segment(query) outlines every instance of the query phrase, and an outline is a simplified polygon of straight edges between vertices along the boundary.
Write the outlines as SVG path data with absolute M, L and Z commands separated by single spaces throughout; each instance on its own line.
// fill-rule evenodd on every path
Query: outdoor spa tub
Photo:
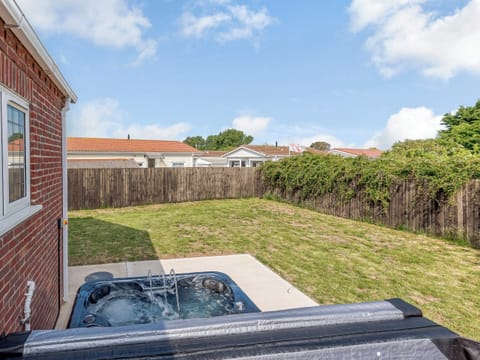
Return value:
M 169 274 L 151 275 L 140 277 L 88 281 L 79 288 L 68 328 L 109 327 L 155 323 L 167 320 L 205 318 L 244 313 L 260 312 L 258 308 L 236 284 L 230 277 L 223 273 L 217 272 L 201 272 L 177 274 L 172 270 Z
M 305 359 L 412 359 L 467 360 L 480 359 L 480 343 L 463 338 L 449 330 L 423 317 L 419 309 L 399 299 L 389 299 L 384 301 L 350 304 L 327 305 L 275 311 L 246 313 L 230 316 L 218 316 L 207 318 L 196 318 L 112 327 L 101 326 L 74 328 L 63 330 L 34 330 L 30 332 L 10 334 L 0 338 L 0 358 L 47 360 L 79 360 L 136 359 L 140 358 L 196 360 L 201 359 L 262 359 L 266 360 Z
M 324 305 L 301 308 L 261 312 L 226 274 L 215 272 L 188 273 L 176 275 L 172 274 L 119 279 L 100 277 L 101 273 L 90 274 L 85 284 L 79 289 L 68 329 L 62 330 L 37 330 L 0 336 L 0 358 L 12 359 L 61 360 L 136 359 L 140 358 L 197 360 L 202 359 L 307 359 L 429 359 L 462 360 L 480 359 L 480 343 L 464 338 L 424 317 L 420 309 L 400 299 L 351 304 Z

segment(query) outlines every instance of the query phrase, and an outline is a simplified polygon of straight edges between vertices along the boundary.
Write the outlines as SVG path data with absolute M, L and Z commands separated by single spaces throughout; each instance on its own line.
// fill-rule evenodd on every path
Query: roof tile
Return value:
M 335 148 L 330 150 L 335 150 L 353 155 L 358 156 L 362 156 L 362 155 L 366 156 L 370 158 L 378 158 L 383 152 L 383 151 L 376 148 L 363 149 L 343 148 Z
M 290 155 L 297 154 L 296 152 L 290 152 L 288 146 L 282 146 L 262 145 L 244 145 L 240 146 L 263 154 L 264 154 L 268 156 L 277 156 L 282 155 L 286 156 Z
M 150 152 L 171 152 L 194 153 L 198 151 L 196 149 L 179 141 L 161 140 L 143 140 L 123 139 L 101 138 L 68 137 L 67 140 L 67 152 L 126 152 L 130 153 L 135 152 L 141 153 Z

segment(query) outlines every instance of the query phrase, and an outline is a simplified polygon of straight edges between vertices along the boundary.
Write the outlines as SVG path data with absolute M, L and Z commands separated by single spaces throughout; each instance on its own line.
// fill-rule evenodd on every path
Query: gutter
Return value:
M 76 102 L 78 98 L 61 73 L 57 65 L 41 41 L 15 0 L 0 0 L 0 16 L 5 20 L 5 28 L 10 28 L 27 50 L 30 53 L 59 89 L 65 97 L 68 97 L 72 103 Z

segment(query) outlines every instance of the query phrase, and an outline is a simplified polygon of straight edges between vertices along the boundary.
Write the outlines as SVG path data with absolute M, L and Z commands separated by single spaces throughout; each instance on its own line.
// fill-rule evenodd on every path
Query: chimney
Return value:
M 127 137 L 128 140 L 130 140 L 130 134 L 128 134 Z
M 275 142 L 275 147 L 278 148 L 278 141 Z

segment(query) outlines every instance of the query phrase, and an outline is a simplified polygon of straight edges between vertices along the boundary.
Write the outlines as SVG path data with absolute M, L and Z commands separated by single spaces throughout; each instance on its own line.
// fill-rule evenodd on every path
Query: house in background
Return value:
M 135 160 L 137 167 L 146 168 L 175 167 L 193 167 L 194 156 L 198 151 L 194 148 L 179 141 L 155 140 L 116 139 L 106 138 L 94 138 L 68 137 L 67 142 L 68 160 L 72 165 L 76 162 L 83 161 L 83 164 L 91 166 L 88 167 L 103 167 L 100 165 L 113 165 L 104 167 L 110 167 L 121 162 L 125 165 L 125 160 Z
M 383 152 L 383 151 L 376 148 L 363 149 L 341 148 L 334 148 L 329 150 L 330 155 L 331 154 L 338 155 L 345 157 L 352 157 L 365 156 L 371 159 L 375 159 L 379 157 Z
M 223 156 L 227 161 L 228 167 L 256 167 L 260 166 L 267 161 L 276 161 L 295 155 L 299 155 L 299 152 L 291 152 L 289 146 L 254 145 L 243 145 L 227 153 Z
M 211 151 L 207 151 L 201 152 L 195 155 L 193 162 L 193 167 L 227 167 L 228 163 L 227 159 L 223 157 L 226 153 L 226 151 Z
M 257 167 L 267 161 L 276 161 L 293 156 L 298 156 L 305 152 L 308 153 L 320 155 L 331 154 L 347 157 L 367 156 L 369 158 L 377 158 L 382 154 L 381 150 L 375 148 L 365 149 L 335 148 L 327 151 L 318 150 L 310 147 L 294 146 L 248 145 L 243 145 L 223 155 L 223 156 L 227 161 L 227 167 Z M 302 150 L 295 151 L 297 148 Z
M 31 329 L 46 329 L 54 327 L 61 303 L 67 291 L 67 228 L 62 220 L 67 218 L 65 131 L 65 116 L 71 102 L 75 102 L 77 98 L 14 0 L 0 0 L 0 112 L 1 139 L 0 160 L 0 333 L 16 332 Z M 26 303 L 26 293 L 30 294 L 31 304 Z
M 68 137 L 67 140 L 68 168 L 151 168 L 174 167 L 201 167 L 205 168 L 218 167 L 257 167 L 268 161 L 276 161 L 293 156 L 300 155 L 304 152 L 316 154 L 332 154 L 347 157 L 366 156 L 370 158 L 378 158 L 383 152 L 375 148 L 367 149 L 334 148 L 327 152 L 308 147 L 300 147 L 302 151 L 293 151 L 292 146 L 254 145 L 242 145 L 231 151 L 200 151 L 180 141 L 97 138 Z

